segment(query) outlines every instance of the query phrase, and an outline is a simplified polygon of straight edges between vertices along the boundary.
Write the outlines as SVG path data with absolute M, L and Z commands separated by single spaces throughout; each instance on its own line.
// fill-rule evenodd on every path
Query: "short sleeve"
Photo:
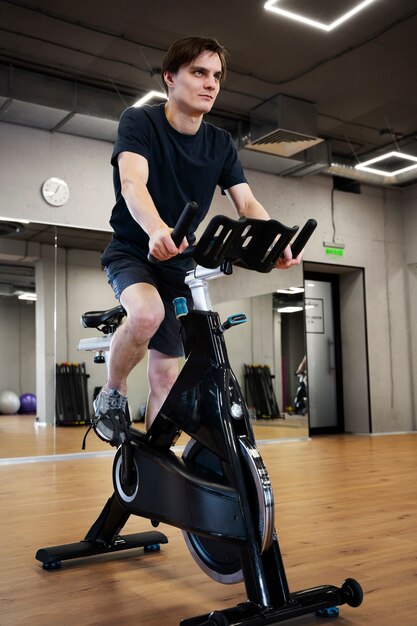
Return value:
M 222 193 L 226 190 L 238 184 L 248 182 L 244 174 L 242 165 L 238 156 L 236 147 L 229 133 L 227 133 L 228 137 L 228 142 L 224 164 L 218 184 L 221 187 Z
M 117 156 L 122 152 L 126 151 L 136 153 L 149 160 L 150 144 L 149 120 L 145 111 L 141 108 L 130 107 L 124 111 L 120 119 L 116 140 L 111 159 L 112 166 L 117 166 Z

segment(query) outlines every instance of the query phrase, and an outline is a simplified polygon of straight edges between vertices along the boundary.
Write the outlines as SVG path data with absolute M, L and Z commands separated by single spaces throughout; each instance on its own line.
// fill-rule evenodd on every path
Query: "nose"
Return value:
M 209 74 L 206 76 L 205 87 L 211 90 L 215 90 L 216 88 L 217 82 L 214 76 L 215 75 Z

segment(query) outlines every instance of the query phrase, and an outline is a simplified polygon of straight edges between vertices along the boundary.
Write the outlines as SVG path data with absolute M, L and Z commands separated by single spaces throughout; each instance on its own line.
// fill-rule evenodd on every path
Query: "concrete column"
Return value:
M 56 360 L 55 347 L 55 247 L 47 245 L 41 245 L 40 258 L 35 264 L 36 290 L 37 294 L 36 313 L 36 380 L 37 414 L 41 423 L 55 424 L 55 364 Z

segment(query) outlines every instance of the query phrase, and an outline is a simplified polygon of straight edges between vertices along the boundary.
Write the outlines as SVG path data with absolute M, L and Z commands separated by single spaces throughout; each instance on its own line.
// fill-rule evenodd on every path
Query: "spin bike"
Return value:
M 113 467 L 114 493 L 82 542 L 39 549 L 36 556 L 45 569 L 57 569 L 62 560 L 142 546 L 151 550 L 168 541 L 163 534 L 155 531 L 121 537 L 120 532 L 131 514 L 150 519 L 155 527 L 161 522 L 180 528 L 193 558 L 208 576 L 221 583 L 244 582 L 247 600 L 232 607 L 181 620 L 181 626 L 262 626 L 280 622 L 309 613 L 325 616 L 337 615 L 339 605 L 359 606 L 364 595 L 357 580 L 348 577 L 340 588 L 328 584 L 290 593 L 274 523 L 274 498 L 267 470 L 257 449 L 245 401 L 229 363 L 224 337 L 228 329 L 247 320 L 244 314 L 231 315 L 223 323 L 212 309 L 208 289 L 208 280 L 233 272 L 233 265 L 260 272 L 269 272 L 298 231 L 275 220 L 266 221 L 251 219 L 232 220 L 222 215 L 212 219 L 196 246 L 187 251 L 198 265 L 185 276 L 194 300 L 194 309 L 188 311 L 183 298 L 175 303 L 177 316 L 181 318 L 181 331 L 187 362 L 147 434 L 130 427 L 129 435 L 116 452 Z M 121 306 L 107 311 L 85 313 L 83 325 L 113 332 L 125 314 Z M 310 219 L 292 244 L 293 256 L 298 255 L 316 226 L 315 221 Z M 174 229 L 173 237 L 178 245 L 192 220 L 196 206 L 190 202 L 180 219 L 182 232 Z M 171 449 L 182 431 L 191 437 L 180 459 Z M 105 352 L 109 343 L 107 335 L 102 342 L 90 339 L 87 349 Z

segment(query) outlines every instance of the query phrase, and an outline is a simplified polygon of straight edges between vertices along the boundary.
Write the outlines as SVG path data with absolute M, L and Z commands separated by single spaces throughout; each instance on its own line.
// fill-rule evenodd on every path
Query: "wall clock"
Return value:
M 63 180 L 59 178 L 55 177 L 49 177 L 43 184 L 41 190 L 43 197 L 47 203 L 53 206 L 62 206 L 68 201 L 69 197 L 69 187 L 67 183 Z

